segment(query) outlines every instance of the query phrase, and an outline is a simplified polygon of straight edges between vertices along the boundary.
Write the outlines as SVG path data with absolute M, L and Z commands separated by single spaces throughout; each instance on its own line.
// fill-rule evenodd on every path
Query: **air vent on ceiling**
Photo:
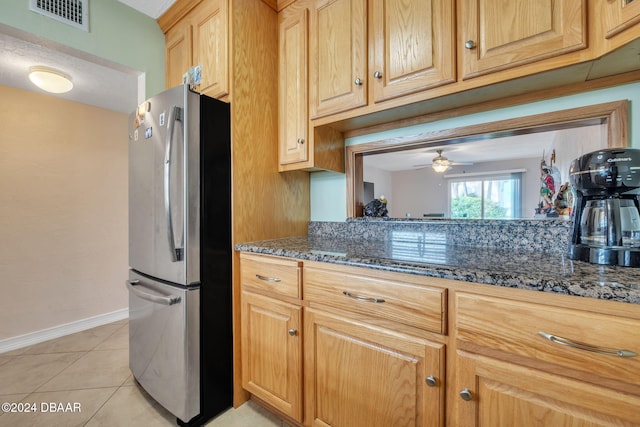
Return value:
M 88 0 L 29 0 L 31 10 L 56 20 L 88 32 L 89 31 L 88 22 Z

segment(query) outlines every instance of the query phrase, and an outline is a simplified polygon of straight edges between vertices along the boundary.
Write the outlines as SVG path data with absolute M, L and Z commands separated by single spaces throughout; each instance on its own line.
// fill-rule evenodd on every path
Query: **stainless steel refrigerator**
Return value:
M 144 102 L 129 117 L 129 279 L 126 285 L 129 292 L 130 367 L 136 380 L 153 398 L 174 415 L 180 425 L 200 425 L 232 404 L 231 237 L 230 104 L 192 92 L 186 85 L 170 89 Z

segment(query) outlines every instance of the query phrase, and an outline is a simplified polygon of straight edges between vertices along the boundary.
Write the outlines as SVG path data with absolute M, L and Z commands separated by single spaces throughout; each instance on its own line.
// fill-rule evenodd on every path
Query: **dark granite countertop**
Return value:
M 441 244 L 399 239 L 379 240 L 330 238 L 313 236 L 305 236 L 237 244 L 236 250 L 308 260 L 363 267 L 477 283 L 609 300 L 636 304 L 640 304 L 640 268 L 602 266 L 568 259 L 566 256 L 541 252 Z

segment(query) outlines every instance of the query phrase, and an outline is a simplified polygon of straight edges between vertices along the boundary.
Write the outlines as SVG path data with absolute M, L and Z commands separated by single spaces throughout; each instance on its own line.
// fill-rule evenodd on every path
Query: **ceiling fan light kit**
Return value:
M 442 156 L 442 150 L 437 150 L 438 156 L 433 159 L 432 167 L 434 171 L 438 173 L 442 173 L 451 168 L 451 163 L 446 157 Z

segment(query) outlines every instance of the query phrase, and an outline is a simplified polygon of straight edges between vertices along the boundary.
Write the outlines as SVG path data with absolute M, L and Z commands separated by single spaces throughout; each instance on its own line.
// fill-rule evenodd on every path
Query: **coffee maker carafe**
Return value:
M 569 253 L 569 258 L 600 264 L 640 267 L 640 150 L 624 148 L 612 148 L 597 151 L 583 155 L 572 162 L 570 170 L 570 180 L 575 192 L 575 207 L 574 226 Z

